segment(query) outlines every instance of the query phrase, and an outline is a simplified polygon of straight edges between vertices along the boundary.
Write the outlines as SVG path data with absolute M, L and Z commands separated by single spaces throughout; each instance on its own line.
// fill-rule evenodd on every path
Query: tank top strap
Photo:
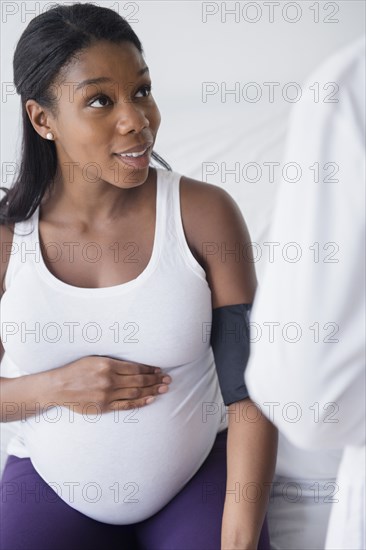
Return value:
M 182 219 L 181 206 L 181 181 L 182 175 L 176 172 L 161 170 L 164 174 L 163 179 L 165 184 L 167 196 L 166 221 L 166 230 L 164 234 L 164 245 L 169 249 L 169 253 L 175 255 L 179 254 L 185 265 L 189 268 L 200 278 L 206 282 L 206 274 L 204 270 L 193 255 L 187 242 Z
M 34 230 L 36 226 L 35 221 L 35 217 L 38 213 L 38 207 L 31 217 L 26 220 L 21 221 L 14 224 L 13 240 L 8 252 L 9 258 L 5 276 L 4 284 L 5 290 L 7 290 L 16 276 L 19 270 L 23 267 L 26 260 L 29 256 L 35 257 L 35 262 L 39 251 L 39 247 L 37 243 L 38 239 L 34 234 Z

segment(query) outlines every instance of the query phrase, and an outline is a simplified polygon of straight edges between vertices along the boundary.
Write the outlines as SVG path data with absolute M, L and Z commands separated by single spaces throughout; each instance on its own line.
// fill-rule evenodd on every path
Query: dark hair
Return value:
M 10 189 L 0 187 L 6 194 L 0 201 L 0 224 L 9 224 L 25 220 L 32 216 L 47 189 L 51 185 L 57 169 L 57 154 L 54 142 L 43 138 L 34 130 L 24 105 L 28 99 L 33 99 L 53 114 L 57 113 L 57 102 L 51 91 L 53 83 L 62 78 L 69 64 L 73 62 L 81 51 L 99 41 L 108 41 L 112 43 L 132 42 L 142 55 L 143 51 L 141 42 L 127 21 L 116 12 L 111 9 L 88 3 L 76 3 L 70 6 L 60 4 L 32 19 L 18 41 L 13 58 L 14 83 L 21 100 L 23 130 L 21 152 L 21 161 L 17 176 Z M 168 171 L 172 168 L 154 150 L 151 157 Z

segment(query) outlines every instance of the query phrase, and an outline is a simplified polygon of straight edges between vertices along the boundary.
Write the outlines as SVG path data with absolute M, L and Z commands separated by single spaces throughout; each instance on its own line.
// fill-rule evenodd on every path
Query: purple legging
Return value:
M 226 453 L 227 429 L 217 435 L 213 448 L 205 461 L 198 471 L 176 496 L 161 510 L 146 520 L 130 525 L 111 525 L 91 519 L 68 505 L 57 494 L 39 475 L 33 467 L 30 458 L 19 458 L 12 455 L 8 457 L 0 484 L 0 550 L 101 550 L 105 548 L 112 550 L 220 550 L 221 534 L 221 527 L 226 485 Z M 266 519 L 262 529 L 258 550 L 271 550 Z

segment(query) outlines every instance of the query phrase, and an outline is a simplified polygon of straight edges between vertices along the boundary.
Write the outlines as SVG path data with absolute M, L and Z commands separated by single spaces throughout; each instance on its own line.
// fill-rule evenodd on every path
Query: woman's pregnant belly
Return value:
M 39 474 L 65 502 L 78 511 L 96 520 L 112 524 L 128 524 L 143 521 L 157 512 L 171 500 L 195 474 L 210 452 L 218 432 L 227 426 L 225 410 L 211 353 L 207 354 L 199 359 L 199 365 L 189 364 L 165 370 L 172 378 L 169 391 L 165 394 L 158 396 L 152 404 L 137 409 L 100 413 L 95 405 L 90 404 L 81 415 L 71 411 L 72 407 L 49 406 L 21 424 L 26 446 L 33 464 Z M 56 497 L 50 492 L 50 501 Z

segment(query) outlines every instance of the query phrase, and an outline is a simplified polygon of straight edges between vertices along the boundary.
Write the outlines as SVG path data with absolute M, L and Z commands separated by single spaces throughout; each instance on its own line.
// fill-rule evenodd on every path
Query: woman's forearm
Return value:
M 247 398 L 229 406 L 228 415 L 227 464 L 227 483 L 222 528 L 222 549 L 256 550 L 267 507 L 276 462 L 277 444 L 277 430 L 261 412 L 251 400 Z

